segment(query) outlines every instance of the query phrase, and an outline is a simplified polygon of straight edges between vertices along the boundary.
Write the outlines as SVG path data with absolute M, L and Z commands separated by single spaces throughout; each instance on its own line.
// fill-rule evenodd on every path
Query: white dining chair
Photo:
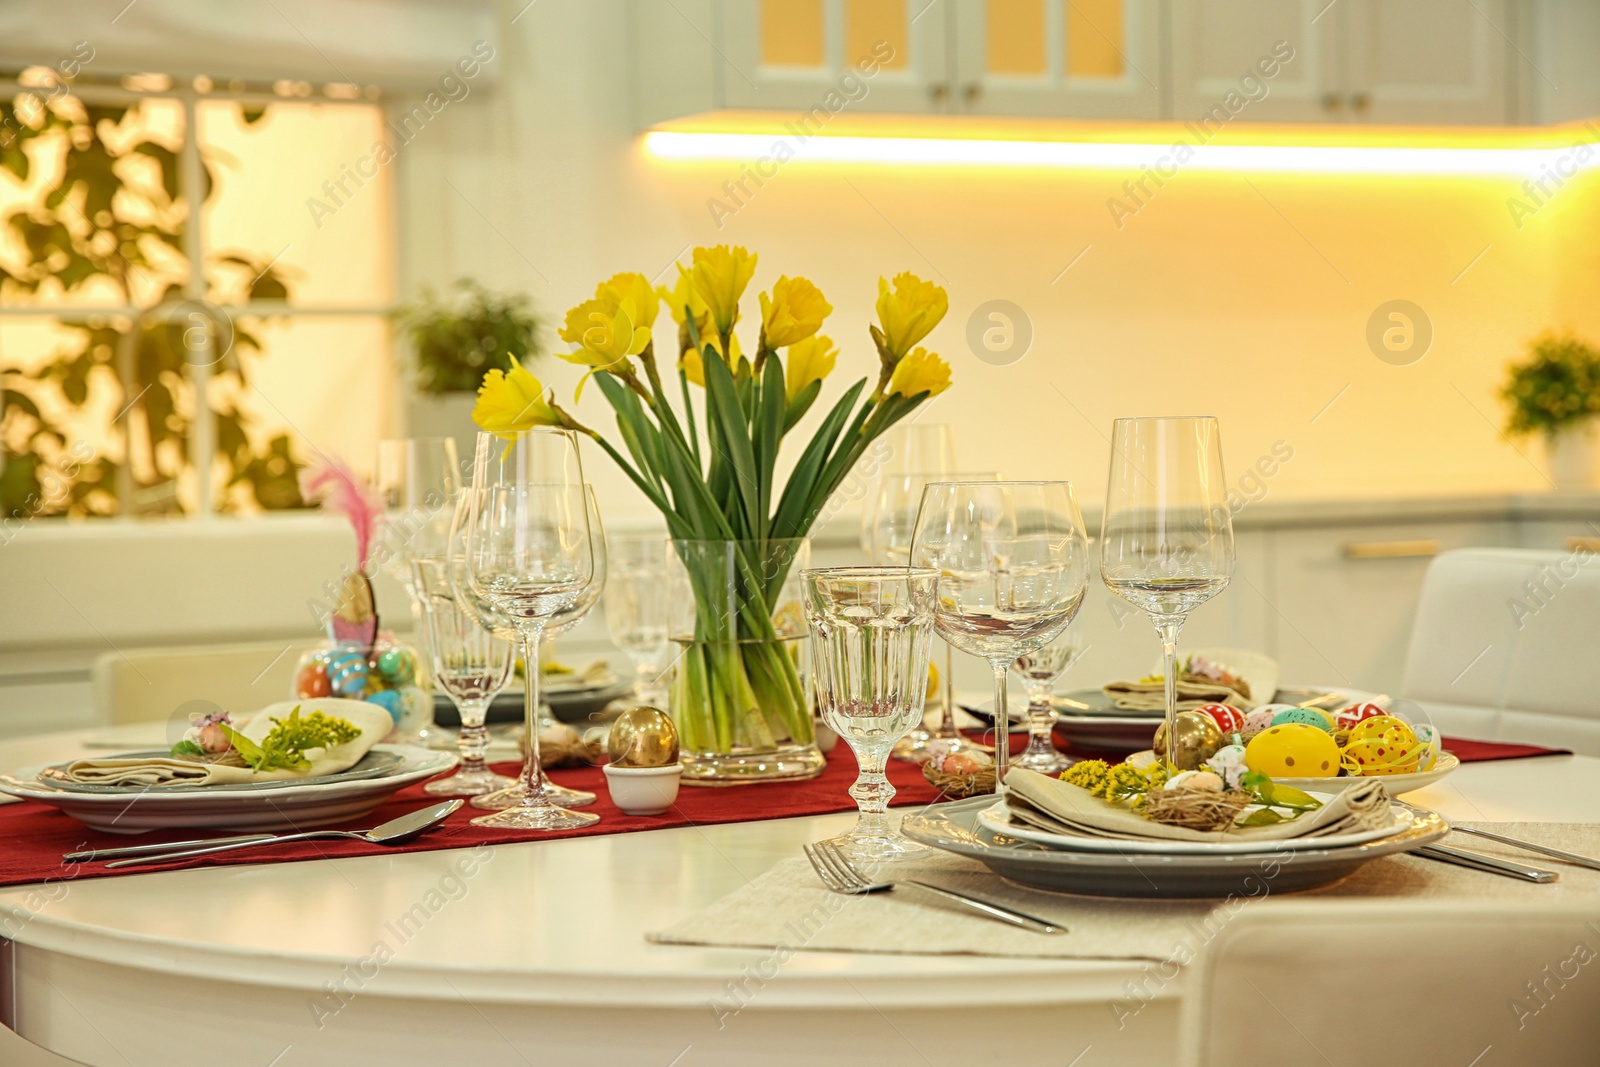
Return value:
M 1600 755 L 1600 555 L 1581 548 L 1569 553 L 1475 548 L 1443 553 L 1432 562 L 1426 576 L 1403 673 L 1400 694 L 1422 704 L 1446 735 L 1564 747 L 1589 755 Z
M 1244 904 L 1199 953 L 1180 1003 L 1179 1062 L 1186 1067 L 1238 1067 L 1243 1064 L 1415 1067 L 1422 1065 L 1538 1064 L 1542 1067 L 1594 1067 L 1600 1036 L 1600 900 L 1554 903 L 1451 901 L 1323 901 L 1309 899 Z
M 0 1063 L 10 1067 L 83 1067 L 80 1061 L 65 1058 L 28 1041 L 6 1026 L 0 1025 Z
M 187 724 L 188 713 L 201 701 L 231 711 L 250 711 L 290 697 L 294 672 L 301 654 L 317 642 L 310 640 L 138 649 L 109 652 L 97 658 L 91 671 L 96 722 L 104 726 L 178 719 Z

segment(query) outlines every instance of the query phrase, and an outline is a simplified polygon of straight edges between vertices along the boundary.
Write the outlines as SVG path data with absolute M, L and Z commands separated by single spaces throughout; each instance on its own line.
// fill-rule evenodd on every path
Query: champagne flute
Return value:
M 513 780 L 488 770 L 485 760 L 488 742 L 485 721 L 490 702 L 507 684 L 513 671 L 514 655 L 511 641 L 484 627 L 451 586 L 447 559 L 419 559 L 412 562 L 415 583 L 422 594 L 435 682 L 455 703 L 462 724 L 456 740 L 461 754 L 461 769 L 451 777 L 426 784 L 424 792 L 431 795 L 475 796 L 500 790 L 513 784 Z
M 1087 582 L 1088 560 L 1087 537 L 1070 483 L 1063 481 L 934 482 L 925 489 L 909 560 L 913 567 L 931 567 L 939 572 L 935 626 L 952 646 L 988 661 L 994 680 L 996 789 L 1002 792 L 1009 761 L 1009 739 L 1007 735 L 1007 669 L 1012 662 L 1049 644 L 1069 625 L 1081 605 Z
M 452 567 L 450 578 L 460 600 L 485 629 L 515 644 L 521 637 L 513 622 L 492 604 L 473 592 L 465 568 L 464 538 L 465 532 L 464 511 L 458 511 L 458 518 L 451 533 Z M 591 486 L 584 485 L 595 561 L 594 579 L 572 604 L 556 613 L 546 625 L 544 637 L 553 639 L 577 625 L 599 599 L 606 580 L 606 552 L 597 502 Z M 520 802 L 528 793 L 521 780 L 502 779 L 502 785 L 473 799 L 472 806 L 485 810 L 502 810 Z M 566 787 L 546 778 L 545 793 L 558 807 L 575 808 L 593 804 L 596 799 L 595 793 Z M 542 703 L 537 712 L 536 729 L 543 729 L 554 720 L 546 715 Z
M 887 473 L 880 482 L 869 509 L 871 520 L 863 525 L 862 546 L 875 563 L 904 565 L 909 558 L 916 519 L 926 485 L 938 481 L 982 482 L 999 480 L 999 474 L 991 472 L 939 472 Z M 944 644 L 943 694 L 940 723 L 933 733 L 919 725 L 895 746 L 894 757 L 921 763 L 931 757 L 930 743 L 937 740 L 942 754 L 952 754 L 963 749 L 989 751 L 989 747 L 967 738 L 956 729 L 952 645 Z
M 610 574 L 603 602 L 610 639 L 627 654 L 635 670 L 634 698 L 641 703 L 662 707 L 666 698 L 665 686 L 660 683 L 668 647 L 668 602 L 670 582 L 667 555 L 668 542 L 663 534 L 621 536 L 609 542 Z
M 1070 624 L 1055 640 L 1034 651 L 1018 656 L 1012 668 L 1021 678 L 1028 692 L 1029 702 L 1027 713 L 1029 740 L 1026 750 L 1013 761 L 1015 765 L 1049 775 L 1057 775 L 1077 761 L 1055 749 L 1052 736 L 1056 716 L 1051 701 L 1052 691 L 1057 681 L 1083 649 L 1082 637 Z
M 937 574 L 933 569 L 898 567 L 828 567 L 803 572 L 804 608 L 811 633 L 818 705 L 823 721 L 844 739 L 856 755 L 860 774 L 850 790 L 860 809 L 856 826 L 835 841 L 854 858 L 872 861 L 895 860 L 928 847 L 908 840 L 888 824 L 887 805 L 896 792 L 883 773 L 891 748 L 921 717 L 927 686 Z
M 595 560 L 588 505 L 575 435 L 567 431 L 543 428 L 518 433 L 509 444 L 492 434 L 478 434 L 472 487 L 468 492 L 465 568 L 470 587 L 509 618 L 521 637 L 525 666 L 524 715 L 528 744 L 521 780 L 527 791 L 515 805 L 473 820 L 474 826 L 547 831 L 587 826 L 599 817 L 558 807 L 549 796 L 538 753 L 539 646 L 552 617 L 578 600 L 594 578 Z
M 1222 591 L 1228 584 L 1235 566 L 1235 549 L 1217 419 L 1209 417 L 1120 418 L 1114 423 L 1109 477 L 1100 548 L 1100 575 L 1110 590 L 1150 616 L 1163 646 L 1165 676 L 1167 764 L 1174 764 L 1177 665 L 1176 650 L 1179 634 L 1189 612 Z

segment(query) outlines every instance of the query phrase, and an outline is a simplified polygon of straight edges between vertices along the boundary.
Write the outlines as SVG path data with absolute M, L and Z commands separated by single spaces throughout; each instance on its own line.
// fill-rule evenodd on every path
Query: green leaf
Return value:
M 805 532 L 800 520 L 808 513 L 816 482 L 841 431 L 867 381 L 864 377 L 854 385 L 835 405 L 816 432 L 792 472 L 779 501 L 771 529 L 771 536 L 780 538 L 803 536 Z
M 1244 818 L 1235 821 L 1235 825 L 1241 827 L 1273 825 L 1285 821 L 1283 816 L 1269 808 L 1261 808 Z
M 1299 789 L 1278 783 L 1272 783 L 1272 802 L 1275 806 L 1286 807 L 1301 811 L 1314 810 L 1322 806 L 1321 802 Z
M 785 416 L 783 431 L 785 435 L 804 417 L 820 394 L 822 382 L 820 379 L 811 382 L 788 404 Z
M 785 427 L 786 403 L 784 372 L 780 361 L 775 356 L 768 359 L 764 365 L 760 396 L 759 418 L 753 428 L 759 465 L 759 488 L 758 511 L 760 518 L 759 538 L 766 538 L 777 456 Z
M 258 765 L 265 759 L 265 753 L 260 746 L 227 724 L 219 724 L 219 727 L 242 758 L 253 767 Z
M 181 740 L 172 746 L 169 755 L 174 758 L 182 758 L 187 757 L 200 758 L 205 755 L 205 750 L 196 742 L 189 740 Z
M 707 385 L 708 431 L 714 431 L 713 448 L 719 447 L 732 468 L 735 484 L 745 520 L 746 538 L 759 528 L 757 469 L 734 379 L 725 362 L 712 350 L 708 348 L 703 359 L 704 376 Z

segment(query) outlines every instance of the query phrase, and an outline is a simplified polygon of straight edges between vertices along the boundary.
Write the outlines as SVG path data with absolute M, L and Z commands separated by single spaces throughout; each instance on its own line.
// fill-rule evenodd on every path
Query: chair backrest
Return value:
M 128 650 L 107 653 L 97 658 L 92 671 L 96 722 L 107 724 L 164 721 L 175 717 L 187 724 L 187 704 L 205 701 L 231 711 L 248 711 L 288 698 L 299 656 L 316 643 L 312 641 L 258 643 Z
M 1600 756 L 1600 556 L 1582 547 L 1569 553 L 1507 549 L 1466 549 L 1440 554 L 1428 569 L 1408 653 L 1400 693 L 1425 705 L 1446 734 L 1561 746 Z
M 1600 900 L 1574 903 L 1419 901 L 1402 904 L 1308 899 L 1246 905 L 1200 953 L 1183 994 L 1180 1011 L 1180 1062 L 1188 1067 L 1237 1067 L 1241 1064 L 1361 1064 L 1365 1067 L 1416 1067 L 1423 1064 L 1538 1064 L 1542 1067 L 1593 1066 L 1600 1029 Z

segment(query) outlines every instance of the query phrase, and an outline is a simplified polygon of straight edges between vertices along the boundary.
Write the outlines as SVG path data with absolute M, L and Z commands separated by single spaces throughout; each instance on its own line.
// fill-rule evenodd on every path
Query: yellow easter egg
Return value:
M 1350 740 L 1351 744 L 1372 740 L 1386 740 L 1396 744 L 1402 743 L 1414 746 L 1418 742 L 1415 734 L 1409 725 L 1402 720 L 1391 716 L 1375 716 L 1362 721 L 1350 730 Z
M 1305 723 L 1287 723 L 1270 727 L 1254 737 L 1246 746 L 1245 761 L 1248 768 L 1273 777 L 1334 777 L 1339 773 L 1340 752 L 1332 737 L 1326 731 Z
M 1419 762 L 1424 753 L 1424 747 L 1413 741 L 1408 743 L 1397 736 L 1385 736 L 1350 743 L 1345 750 L 1346 756 L 1354 760 L 1359 768 L 1359 774 L 1365 777 L 1382 776 L 1411 773 L 1417 770 Z

